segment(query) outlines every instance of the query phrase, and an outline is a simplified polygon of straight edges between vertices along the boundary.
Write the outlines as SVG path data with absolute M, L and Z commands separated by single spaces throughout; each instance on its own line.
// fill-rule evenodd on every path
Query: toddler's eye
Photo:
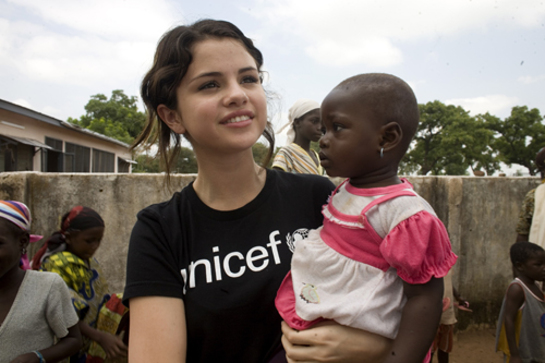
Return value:
M 336 123 L 334 123 L 332 127 L 334 131 L 339 131 L 343 129 L 344 128 L 343 125 Z

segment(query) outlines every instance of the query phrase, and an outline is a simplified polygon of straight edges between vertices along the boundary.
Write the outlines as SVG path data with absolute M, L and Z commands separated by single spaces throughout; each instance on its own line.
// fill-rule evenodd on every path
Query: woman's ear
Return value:
M 174 132 L 178 134 L 183 134 L 187 131 L 183 125 L 183 122 L 180 114 L 175 110 L 170 109 L 165 104 L 160 104 L 157 108 L 157 114 L 164 123 Z
M 20 238 L 20 242 L 21 248 L 26 250 L 30 242 L 30 237 L 28 233 L 22 233 Z
M 397 122 L 391 122 L 382 126 L 380 130 L 380 136 L 381 138 L 380 143 L 380 147 L 384 149 L 384 151 L 389 151 L 393 149 L 399 145 L 403 138 L 403 132 L 400 126 Z

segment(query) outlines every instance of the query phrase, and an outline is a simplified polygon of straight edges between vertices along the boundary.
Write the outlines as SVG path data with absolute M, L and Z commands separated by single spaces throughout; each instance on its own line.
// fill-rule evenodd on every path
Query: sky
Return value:
M 79 117 L 85 113 L 84 107 L 92 95 L 100 93 L 110 97 L 112 90 L 120 89 L 130 96 L 138 96 L 140 83 L 151 64 L 159 37 L 173 27 L 206 18 L 231 21 L 253 40 L 264 56 L 264 69 L 267 73 L 266 89 L 272 98 L 269 114 L 276 130 L 286 123 L 289 108 L 298 98 L 309 98 L 321 102 L 331 89 L 346 78 L 362 73 L 383 72 L 399 76 L 411 85 L 420 104 L 438 100 L 446 104 L 460 105 L 473 115 L 487 112 L 503 119 L 509 116 L 513 106 L 527 106 L 545 112 L 545 0 L 277 0 L 271 1 L 253 0 L 0 0 L 0 98 L 62 120 Z M 285 145 L 285 135 L 278 135 L 277 146 Z

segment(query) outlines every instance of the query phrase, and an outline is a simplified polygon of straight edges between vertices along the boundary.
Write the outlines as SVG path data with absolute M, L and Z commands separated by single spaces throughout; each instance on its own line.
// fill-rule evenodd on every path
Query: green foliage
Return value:
M 132 171 L 134 173 L 159 173 L 161 170 L 159 163 L 159 160 L 155 157 L 146 154 L 142 154 L 138 156 L 137 155 L 136 160 L 137 164 L 133 166 Z
M 490 129 L 496 133 L 496 137 L 491 144 L 494 149 L 498 150 L 499 154 L 499 159 L 510 166 L 515 163 L 525 166 L 531 175 L 536 175 L 537 169 L 534 163 L 535 157 L 538 151 L 545 146 L 545 125 L 543 125 L 543 119 L 538 109 L 529 110 L 527 106 L 517 106 L 512 108 L 511 115 L 503 121 L 497 117 L 487 114 L 481 116 Z
M 475 169 L 483 168 L 490 174 L 499 169 L 499 163 L 492 149 L 489 145 L 493 137 L 493 132 L 487 128 L 485 122 L 472 117 L 463 108 L 458 106 L 446 105 L 438 101 L 434 101 L 420 106 L 420 123 L 416 134 L 409 151 L 404 157 L 400 166 L 401 173 L 407 174 L 415 172 L 421 175 L 426 175 L 430 173 L 434 175 L 466 175 L 468 168 Z
M 197 173 L 198 170 L 197 161 L 193 150 L 182 146 L 170 173 Z M 136 173 L 159 173 L 165 170 L 158 157 L 145 154 L 142 154 L 136 157 L 137 165 L 134 166 L 132 170 Z
M 77 119 L 69 118 L 69 122 L 130 144 L 139 134 L 143 129 L 146 119 L 145 113 L 138 111 L 137 105 L 137 97 L 133 96 L 129 97 L 121 90 L 114 90 L 109 100 L 104 94 L 97 94 L 92 96 L 89 102 L 85 105 L 86 114 Z
M 181 147 L 180 153 L 178 154 L 175 165 L 173 168 L 173 173 L 197 173 L 198 170 L 197 161 L 193 150 L 189 148 Z
M 252 150 L 253 156 L 255 161 L 260 165 L 264 162 L 268 152 L 269 147 L 260 142 L 258 142 L 253 145 Z M 274 157 L 274 154 L 269 161 L 268 165 L 265 167 L 269 168 L 272 166 L 272 162 Z

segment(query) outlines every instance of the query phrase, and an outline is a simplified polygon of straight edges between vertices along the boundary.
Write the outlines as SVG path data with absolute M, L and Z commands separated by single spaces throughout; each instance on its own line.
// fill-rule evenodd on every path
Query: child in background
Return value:
M 497 326 L 496 339 L 496 350 L 504 353 L 507 363 L 522 363 L 545 362 L 545 296 L 535 281 L 545 281 L 545 252 L 543 248 L 536 244 L 529 242 L 517 242 L 510 247 L 510 258 L 517 277 L 510 283 L 503 301 Z
M 455 307 L 469 312 L 469 303 L 460 296 L 452 284 L 452 270 L 450 270 L 448 274 L 443 278 L 444 284 L 443 310 L 438 331 L 433 343 L 432 350 L 432 360 L 434 352 L 437 352 L 437 363 L 449 363 L 449 355 L 452 351 L 453 345 L 454 330 L 456 322 Z
M 106 280 L 102 277 L 102 273 L 98 263 L 93 257 L 101 242 L 104 231 L 104 222 L 100 215 L 90 207 L 76 206 L 63 216 L 61 222 L 61 229 L 53 234 L 36 254 L 32 262 L 32 268 L 36 270 L 54 272 L 60 275 L 68 286 L 72 296 L 73 305 L 80 319 L 79 327 L 84 337 L 84 346 L 77 356 L 71 357 L 71 362 L 85 362 L 88 357 L 97 355 L 101 358 L 112 358 L 125 357 L 127 353 L 127 345 L 112 331 L 108 332 L 97 329 L 100 311 L 111 301 Z M 96 351 L 96 345 L 91 342 L 96 342 L 103 350 Z M 121 301 L 115 294 L 111 298 Z M 120 321 L 123 312 L 117 313 Z
M 305 329 L 324 319 L 331 319 L 339 323 L 371 332 L 393 340 L 391 347 L 385 354 L 385 362 L 415 362 L 429 361 L 429 351 L 439 323 L 443 294 L 443 279 L 458 258 L 452 251 L 447 231 L 428 203 L 413 191 L 411 184 L 397 175 L 398 165 L 405 153 L 417 129 L 419 118 L 418 104 L 410 87 L 399 78 L 386 74 L 363 74 L 345 80 L 330 92 L 322 103 L 321 112 L 325 133 L 320 140 L 320 161 L 329 176 L 340 176 L 349 178 L 336 189 L 323 210 L 324 225 L 316 230 L 311 230 L 307 239 L 297 242 L 290 271 L 280 288 L 276 302 L 280 313 L 288 325 L 295 329 Z
M 320 105 L 315 101 L 307 99 L 299 99 L 289 110 L 289 123 L 282 127 L 278 132 L 279 133 L 287 127 L 291 127 L 287 134 L 289 144 L 281 148 L 275 156 L 272 167 L 281 170 L 294 173 L 323 175 L 323 169 L 320 164 L 318 154 L 314 150 L 310 148 L 311 141 L 317 142 L 322 135 L 322 127 L 320 115 Z
M 30 212 L 26 205 L 19 202 L 1 200 L 0 205 L 0 362 L 29 363 L 57 362 L 77 352 L 82 344 L 81 335 L 77 324 L 78 318 L 71 305 L 70 295 L 66 286 L 58 275 L 51 273 L 40 273 L 33 271 L 26 271 L 20 267 L 21 256 L 25 254 L 29 240 L 37 236 L 30 235 L 31 217 Z M 55 345 L 55 337 L 58 341 Z

